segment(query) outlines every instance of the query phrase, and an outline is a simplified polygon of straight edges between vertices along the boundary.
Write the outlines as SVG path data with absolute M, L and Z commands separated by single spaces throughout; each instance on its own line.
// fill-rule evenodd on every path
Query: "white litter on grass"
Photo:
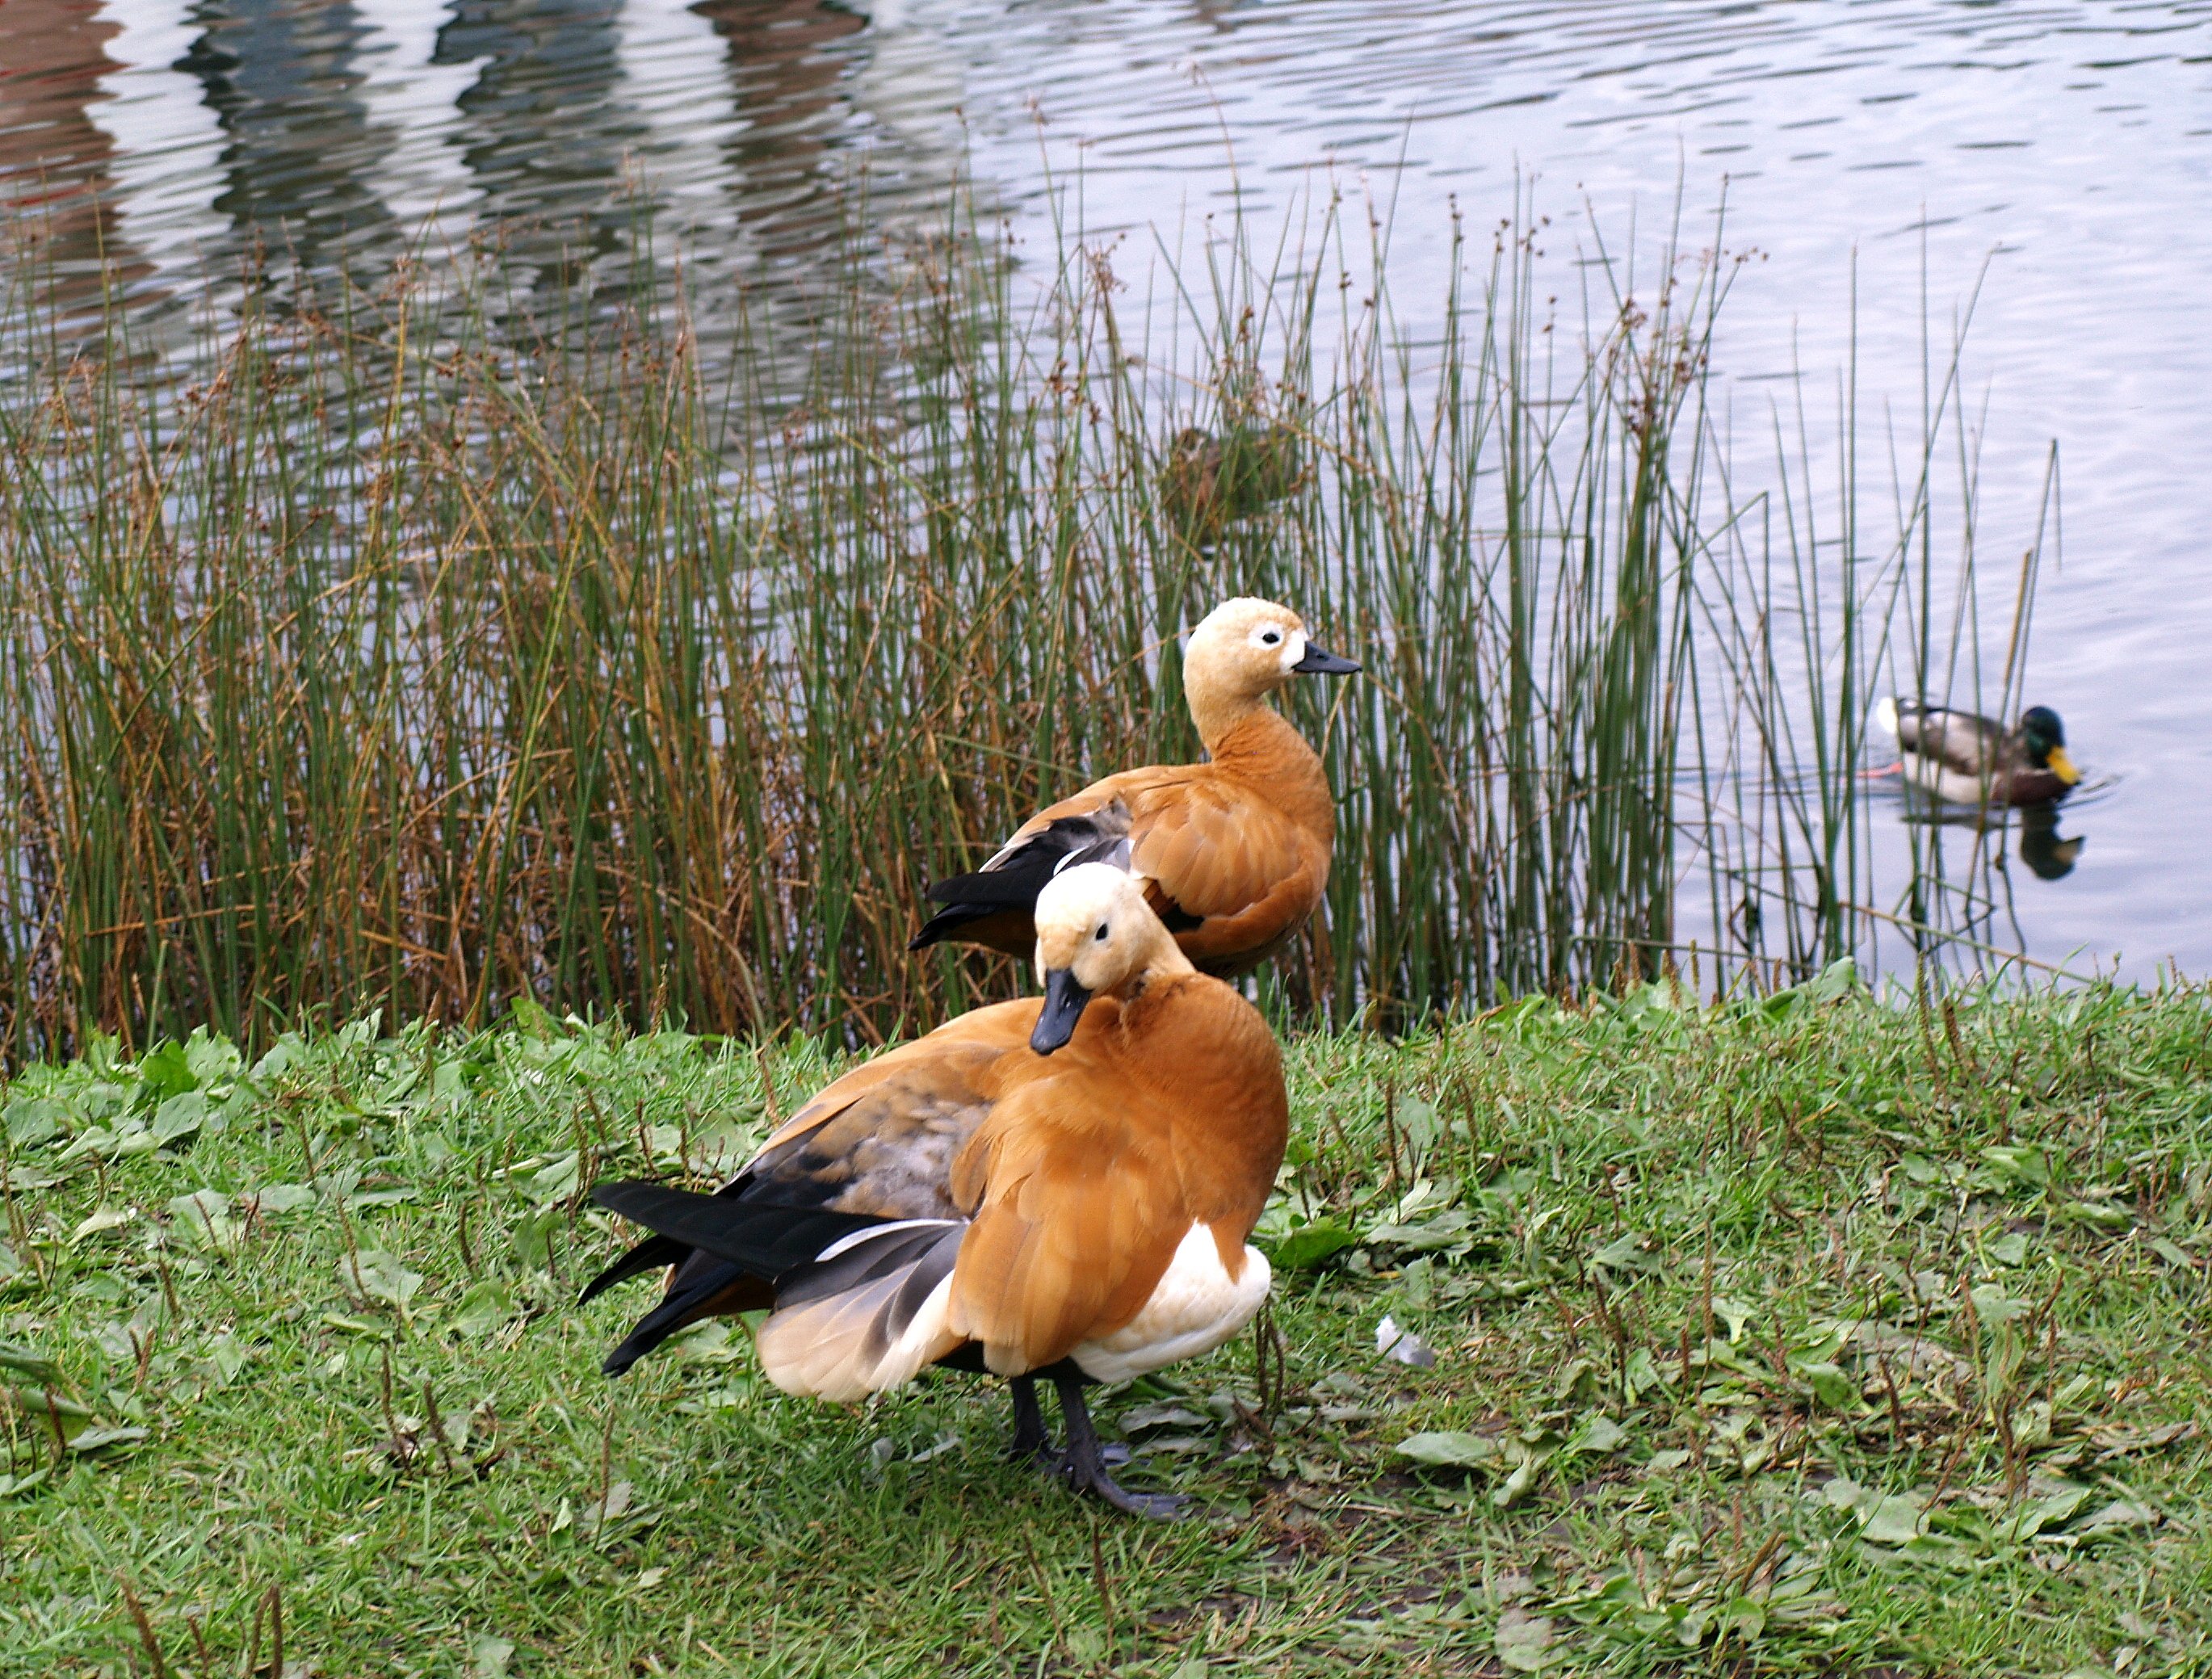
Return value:
M 1399 1328 L 1391 1317 L 1385 1315 L 1376 1327 L 1376 1352 L 1388 1358 L 1407 1366 L 1423 1368 L 1433 1368 L 1437 1363 L 1436 1353 L 1417 1336 Z

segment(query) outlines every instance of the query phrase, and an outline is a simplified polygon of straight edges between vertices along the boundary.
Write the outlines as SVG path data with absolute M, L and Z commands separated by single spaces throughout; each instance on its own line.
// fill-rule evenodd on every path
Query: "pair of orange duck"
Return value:
M 1279 1050 L 1261 1016 L 1218 976 L 1253 967 L 1287 942 L 1320 902 L 1333 847 L 1333 805 L 1320 758 L 1267 700 L 1300 675 L 1358 670 L 1312 642 L 1297 615 L 1269 602 L 1240 598 L 1216 608 L 1190 636 L 1184 685 L 1209 761 L 1123 771 L 1037 814 L 977 872 L 932 887 L 941 909 L 915 937 L 915 947 L 950 938 L 1035 956 L 1045 995 L 981 1007 L 865 1063 L 823 1089 L 714 1195 L 635 1181 L 599 1186 L 597 1201 L 653 1232 L 589 1284 L 585 1300 L 631 1275 L 670 1267 L 665 1294 L 605 1362 L 610 1375 L 702 1317 L 765 1308 L 757 1341 L 763 1372 L 785 1391 L 848 1402 L 902 1384 L 930 1363 L 991 1373 L 1012 1384 L 1015 1454 L 1133 1514 L 1174 1516 L 1185 1500 L 1127 1491 L 1114 1481 L 1081 1395 L 1086 1383 L 1117 1383 L 1221 1346 L 1256 1313 L 1271 1282 L 1267 1260 L 1247 1243 L 1281 1164 L 1289 1118 Z M 1036 1391 L 1039 1378 L 1056 1387 L 1066 1428 L 1065 1450 L 1049 1445 Z

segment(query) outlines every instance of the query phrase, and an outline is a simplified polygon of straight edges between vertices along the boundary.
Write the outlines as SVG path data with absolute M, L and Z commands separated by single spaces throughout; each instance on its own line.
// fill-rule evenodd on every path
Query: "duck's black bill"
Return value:
M 1309 641 L 1304 655 L 1291 668 L 1295 673 L 1338 675 L 1357 673 L 1362 668 L 1357 662 L 1329 652 Z
M 1074 981 L 1072 970 L 1061 969 L 1047 972 L 1045 1001 L 1030 1040 L 1032 1049 L 1039 1055 L 1049 1055 L 1066 1045 L 1072 1037 L 1091 994 Z

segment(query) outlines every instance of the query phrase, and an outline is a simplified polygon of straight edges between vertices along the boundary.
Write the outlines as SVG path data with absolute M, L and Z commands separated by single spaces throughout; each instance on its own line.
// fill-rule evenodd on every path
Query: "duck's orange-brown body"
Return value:
M 1045 881 L 1070 861 L 1115 855 L 1144 882 L 1147 900 L 1188 958 L 1204 972 L 1233 976 L 1277 953 L 1318 907 L 1327 885 L 1334 842 L 1334 800 L 1320 755 L 1264 698 L 1295 673 L 1349 672 L 1357 666 L 1308 644 L 1295 616 L 1267 602 L 1230 601 L 1194 632 L 1184 666 L 1189 702 L 1209 757 L 1197 764 L 1147 766 L 1109 776 L 1037 813 L 979 872 L 933 885 L 930 896 L 945 905 L 912 941 L 917 949 L 947 937 L 1025 957 L 1036 938 L 1031 905 Z M 1278 642 L 1255 647 L 1252 636 L 1273 633 Z
M 1133 871 L 1145 879 L 1148 901 L 1195 966 L 1218 976 L 1243 972 L 1268 958 L 1297 932 L 1318 905 L 1326 887 L 1333 849 L 1334 804 L 1320 757 L 1291 725 L 1270 709 L 1252 712 L 1225 734 L 1208 763 L 1135 769 L 1111 776 L 1042 812 L 1011 839 L 1009 850 L 1068 818 L 1089 818 L 1103 833 L 1126 831 Z M 1019 909 L 963 928 L 958 936 L 1016 956 L 1027 956 L 1036 940 L 1031 916 Z
M 734 1226 L 799 1211 L 848 1220 L 855 1228 L 796 1287 L 691 1243 L 672 1224 L 607 1273 L 610 1281 L 662 1262 L 675 1264 L 665 1302 L 609 1362 L 615 1369 L 699 1317 L 769 1305 L 758 1340 L 765 1372 L 787 1390 L 848 1400 L 903 1382 L 926 1364 L 960 1357 L 1013 1377 L 1069 1360 L 1099 1379 L 1119 1379 L 1208 1326 L 1161 1305 L 1162 1283 L 1200 1232 L 1217 1261 L 1224 1312 L 1249 1293 L 1240 1323 L 1267 1288 L 1267 1262 L 1245 1244 L 1273 1183 L 1288 1133 L 1279 1051 L 1262 1018 L 1230 987 L 1189 968 L 1153 922 L 1162 957 L 1120 990 L 1092 998 L 1065 1045 L 1046 1056 L 1030 1047 L 1042 1006 L 1034 998 L 985 1007 L 846 1074 L 791 1117 L 717 1197 L 690 1196 Z M 1157 1344 L 1112 1345 L 1149 1311 L 1163 1317 Z

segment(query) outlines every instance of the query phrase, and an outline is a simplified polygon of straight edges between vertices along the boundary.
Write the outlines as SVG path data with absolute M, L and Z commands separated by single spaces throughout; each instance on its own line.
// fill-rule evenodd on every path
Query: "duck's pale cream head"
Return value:
M 1241 597 L 1224 601 L 1194 629 L 1184 654 L 1183 680 L 1194 717 L 1209 745 L 1273 691 L 1301 675 L 1353 673 L 1360 666 L 1313 643 L 1300 617 L 1285 606 L 1257 598 Z
M 1047 883 L 1036 899 L 1034 917 L 1037 935 L 1036 961 L 1047 995 L 1030 1042 L 1034 1050 L 1047 1055 L 1066 1044 L 1091 996 L 1117 991 L 1140 973 L 1164 967 L 1188 971 L 1190 966 L 1146 900 L 1137 878 L 1110 863 L 1086 863 L 1066 868 Z

